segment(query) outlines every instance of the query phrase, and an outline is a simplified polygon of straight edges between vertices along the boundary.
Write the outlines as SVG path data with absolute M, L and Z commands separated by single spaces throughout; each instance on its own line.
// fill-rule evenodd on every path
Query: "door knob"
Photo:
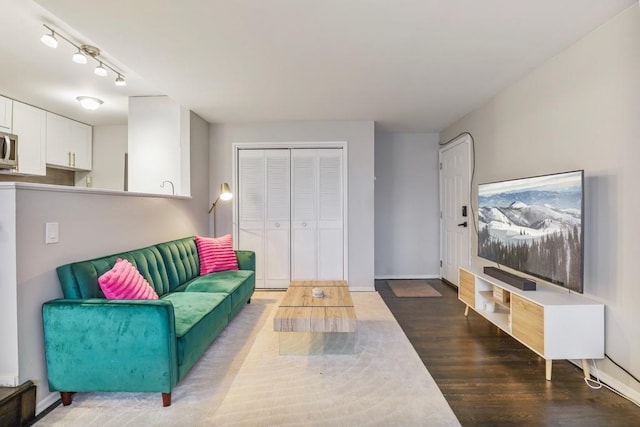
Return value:
M 467 221 L 462 222 L 464 223 L 458 224 L 459 228 L 461 225 L 461 227 L 465 227 L 465 229 L 468 225 Z

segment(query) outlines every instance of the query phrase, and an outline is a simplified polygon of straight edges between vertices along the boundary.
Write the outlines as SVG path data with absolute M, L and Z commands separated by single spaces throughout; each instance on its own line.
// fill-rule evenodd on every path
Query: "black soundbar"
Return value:
M 490 267 L 484 266 L 484 272 L 485 274 L 500 280 L 513 286 L 525 291 L 536 291 L 536 282 L 526 278 L 521 277 L 512 273 L 499 269 L 495 267 Z

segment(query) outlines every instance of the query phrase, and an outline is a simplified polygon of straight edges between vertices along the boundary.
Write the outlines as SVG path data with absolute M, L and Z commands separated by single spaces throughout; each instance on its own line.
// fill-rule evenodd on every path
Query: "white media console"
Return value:
M 604 359 L 604 305 L 593 301 L 582 295 L 551 285 L 538 283 L 536 291 L 524 291 L 471 268 L 467 269 L 460 268 L 458 294 L 460 300 L 466 304 L 465 317 L 470 308 L 532 350 L 546 361 L 545 377 L 551 381 L 552 361 L 562 359 L 581 359 L 585 377 L 589 377 L 588 359 Z

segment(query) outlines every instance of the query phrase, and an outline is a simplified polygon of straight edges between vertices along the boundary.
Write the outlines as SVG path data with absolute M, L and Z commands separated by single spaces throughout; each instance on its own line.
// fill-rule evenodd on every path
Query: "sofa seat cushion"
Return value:
M 213 293 L 222 292 L 230 294 L 231 300 L 231 310 L 230 317 L 233 317 L 250 297 L 253 292 L 254 288 L 253 282 L 254 272 L 249 270 L 237 270 L 233 271 L 223 271 L 210 274 L 196 278 L 187 285 L 185 289 L 185 293 Z
M 164 295 L 161 299 L 170 301 L 173 305 L 174 311 L 176 335 L 178 343 L 177 348 L 177 360 L 180 378 L 194 364 L 205 349 L 212 343 L 214 339 L 225 327 L 228 323 L 228 318 L 231 308 L 231 302 L 227 293 L 189 293 L 179 292 Z
M 207 292 L 209 293 L 222 292 L 231 294 L 248 278 L 253 276 L 254 272 L 247 270 L 231 270 L 229 271 L 225 271 L 213 273 L 198 277 L 189 283 L 185 290 L 187 292 Z

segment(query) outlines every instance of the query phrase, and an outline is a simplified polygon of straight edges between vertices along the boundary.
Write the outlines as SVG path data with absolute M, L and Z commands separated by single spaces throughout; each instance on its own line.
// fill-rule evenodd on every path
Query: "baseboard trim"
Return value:
M 349 290 L 352 292 L 375 292 L 375 287 L 349 287 Z
M 57 392 L 49 392 L 47 396 L 38 401 L 36 407 L 36 416 L 37 416 L 44 411 L 50 410 L 57 405 L 61 395 Z
M 439 274 L 429 274 L 425 275 L 418 274 L 416 275 L 377 275 L 373 277 L 377 280 L 397 280 L 418 279 L 440 279 Z

